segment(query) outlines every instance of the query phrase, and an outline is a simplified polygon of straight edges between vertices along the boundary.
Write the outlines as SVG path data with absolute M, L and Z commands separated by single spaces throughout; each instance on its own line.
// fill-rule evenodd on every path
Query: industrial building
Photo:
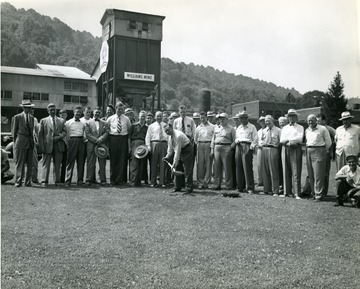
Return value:
M 19 105 L 23 99 L 31 99 L 35 106 L 35 116 L 39 119 L 47 116 L 47 105 L 52 102 L 59 108 L 68 110 L 70 114 L 75 106 L 88 106 L 95 107 L 97 104 L 97 98 L 96 81 L 88 74 L 75 67 L 68 67 L 51 65 L 37 64 L 35 69 L 1 66 L 1 132 L 10 132 L 11 128 L 11 118 L 16 114 L 22 111 Z

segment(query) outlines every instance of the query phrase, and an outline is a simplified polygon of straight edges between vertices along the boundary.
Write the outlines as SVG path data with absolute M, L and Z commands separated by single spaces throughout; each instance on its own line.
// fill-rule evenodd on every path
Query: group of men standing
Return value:
M 260 130 L 249 122 L 249 116 L 246 111 L 239 112 L 234 118 L 235 126 L 230 125 L 228 116 L 225 112 L 216 115 L 212 112 L 194 113 L 193 118 L 186 116 L 186 106 L 179 106 L 179 113 L 155 112 L 155 120 L 151 113 L 140 111 L 139 121 L 135 122 L 134 113 L 121 102 L 117 102 L 115 108 L 108 106 L 105 117 L 101 119 L 101 108 L 96 109 L 75 107 L 73 118 L 66 120 L 66 111 L 60 111 L 61 117 L 56 116 L 56 106 L 50 103 L 47 108 L 49 116 L 40 120 L 38 127 L 38 149 L 42 154 L 42 186 L 48 186 L 51 160 L 54 164 L 54 185 L 71 185 L 75 162 L 77 166 L 77 184 L 83 186 L 86 162 L 86 175 L 85 184 L 90 186 L 96 182 L 96 163 L 98 161 L 100 184 L 106 185 L 106 159 L 110 158 L 110 185 L 122 185 L 128 182 L 134 187 L 150 181 L 150 187 L 165 187 L 174 182 L 174 191 L 180 191 L 184 186 L 187 194 L 193 192 L 193 169 L 196 161 L 198 189 L 208 188 L 213 179 L 212 189 L 219 190 L 225 188 L 224 196 L 238 197 L 240 192 L 253 194 L 255 190 L 253 163 L 254 152 L 257 152 L 258 176 L 258 185 L 265 187 L 260 193 L 278 196 L 291 196 L 301 200 L 302 147 L 305 143 L 307 167 L 312 196 L 319 202 L 326 195 L 328 188 L 332 146 L 336 146 L 336 163 L 339 171 L 345 164 L 348 156 L 357 156 L 360 152 L 360 127 L 351 124 L 352 117 L 349 112 L 343 112 L 340 119 L 344 124 L 335 130 L 325 124 L 325 115 L 311 115 L 307 117 L 308 129 L 297 123 L 298 115 L 295 109 L 290 109 L 285 117 L 279 118 L 280 128 L 276 127 L 272 115 L 259 118 Z M 36 142 L 34 138 L 35 119 L 29 112 L 33 105 L 30 100 L 24 100 L 21 105 L 24 111 L 13 118 L 12 131 L 14 139 L 15 167 L 15 186 L 20 187 L 25 177 L 25 186 L 31 186 L 31 170 Z M 151 169 L 148 177 L 148 165 Z M 25 167 L 29 168 L 25 176 Z

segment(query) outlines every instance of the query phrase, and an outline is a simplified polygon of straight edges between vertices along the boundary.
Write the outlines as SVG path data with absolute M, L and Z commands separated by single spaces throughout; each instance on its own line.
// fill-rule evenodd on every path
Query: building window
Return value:
M 79 82 L 73 82 L 65 81 L 64 84 L 64 90 L 73 91 L 89 92 L 88 91 L 88 84 Z
M 64 95 L 64 103 L 76 103 L 87 104 L 88 102 L 88 97 L 86 96 L 70 95 Z
M 145 22 L 143 23 L 142 24 L 142 30 L 144 31 L 148 31 L 149 29 L 149 24 Z
M 28 92 L 24 92 L 23 95 L 23 99 L 31 99 L 33 101 L 48 101 L 49 99 L 49 94 L 47 93 Z
M 12 91 L 7 91 L 1 90 L 1 99 L 12 99 Z
M 134 21 L 130 21 L 129 25 L 129 29 L 136 29 L 137 27 L 136 22 Z

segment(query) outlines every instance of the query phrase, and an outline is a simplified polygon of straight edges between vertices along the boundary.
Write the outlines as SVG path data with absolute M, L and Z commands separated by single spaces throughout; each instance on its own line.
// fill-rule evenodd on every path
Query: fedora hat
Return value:
M 341 121 L 342 120 L 350 118 L 354 118 L 353 114 L 352 116 L 349 111 L 344 111 L 346 112 L 342 112 L 341 117 L 339 120 Z
M 239 118 L 244 117 L 248 117 L 249 116 L 247 112 L 247 111 L 244 110 L 244 111 L 239 112 L 238 115 Z
M 200 114 L 198 112 L 194 112 L 193 115 L 193 119 L 199 119 L 200 118 Z
M 20 106 L 25 107 L 34 107 L 35 105 L 31 103 L 31 100 L 29 99 L 25 99 L 27 100 L 22 100 L 22 104 L 21 102 Z
M 109 151 L 108 147 L 104 144 L 100 144 L 95 146 L 95 153 L 97 157 L 102 158 L 106 158 L 108 156 L 109 152 Z
M 258 122 L 265 121 L 265 117 L 264 116 L 260 116 L 257 122 L 260 123 Z
M 227 114 L 223 112 L 224 113 L 220 113 L 219 116 L 219 118 L 228 118 L 228 115 Z
M 149 151 L 147 146 L 145 145 L 139 145 L 139 146 L 135 148 L 134 152 L 134 156 L 138 159 L 141 159 L 147 156 Z
M 215 116 L 215 113 L 211 111 L 208 111 L 207 113 L 207 117 L 210 117 Z
M 296 110 L 294 109 L 289 109 L 287 115 L 288 116 L 293 115 L 297 115 L 298 117 L 298 114 Z

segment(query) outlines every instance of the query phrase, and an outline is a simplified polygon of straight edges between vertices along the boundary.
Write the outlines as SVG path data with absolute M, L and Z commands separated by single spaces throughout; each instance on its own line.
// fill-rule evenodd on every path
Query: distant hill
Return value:
M 98 59 L 101 46 L 101 39 L 86 32 L 75 31 L 58 19 L 39 14 L 34 10 L 17 9 L 7 2 L 1 4 L 1 61 L 4 66 L 28 67 L 33 68 L 38 63 L 57 65 L 74 66 L 90 74 L 95 66 Z M 277 86 L 275 84 L 240 75 L 236 75 L 201 65 L 178 63 L 166 58 L 162 58 L 162 69 L 161 86 L 162 108 L 171 109 L 176 109 L 180 103 L 186 105 L 192 109 L 197 109 L 199 103 L 198 98 L 200 90 L 205 88 L 211 91 L 212 109 L 228 111 L 232 102 L 238 103 L 253 100 L 282 101 L 286 99 L 296 101 L 301 95 L 298 91 Z

